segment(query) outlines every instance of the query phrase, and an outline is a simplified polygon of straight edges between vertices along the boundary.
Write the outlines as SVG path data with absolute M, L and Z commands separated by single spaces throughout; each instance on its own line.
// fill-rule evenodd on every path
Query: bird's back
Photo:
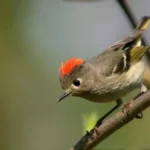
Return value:
M 116 64 L 119 64 L 122 60 L 123 56 L 123 52 L 121 50 L 117 51 L 111 50 L 113 49 L 110 49 L 106 50 L 97 56 L 88 61 L 89 62 L 99 70 L 102 75 L 107 76 L 111 75 L 113 72 L 116 66 Z

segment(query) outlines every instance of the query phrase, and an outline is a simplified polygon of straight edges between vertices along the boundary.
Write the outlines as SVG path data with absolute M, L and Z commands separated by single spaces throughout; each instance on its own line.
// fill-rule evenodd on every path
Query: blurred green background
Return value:
M 103 50 L 115 42 L 128 36 L 132 33 L 132 29 L 126 18 L 115 1 L 106 0 L 89 2 L 72 2 L 60 0 L 10 0 L 6 1 L 2 0 L 0 7 L 0 94 L 0 150 L 66 150 L 76 143 L 78 139 L 82 136 L 85 130 L 85 123 L 89 119 L 94 120 L 92 115 L 101 116 L 112 107 L 116 104 L 114 103 L 104 104 L 100 104 L 89 102 L 80 98 L 70 97 L 58 104 L 56 101 L 62 91 L 58 79 L 58 69 L 61 62 L 72 56 L 80 57 L 86 59 L 90 58 L 98 54 Z M 130 149 L 134 150 L 139 149 L 150 149 L 150 110 L 147 109 L 144 113 L 144 118 L 141 120 L 136 120 L 125 126 L 99 145 L 99 149 Z M 127 0 L 136 16 L 137 21 L 144 15 L 150 15 L 150 0 Z M 144 35 L 150 43 L 150 27 Z M 133 97 L 133 92 L 126 100 Z

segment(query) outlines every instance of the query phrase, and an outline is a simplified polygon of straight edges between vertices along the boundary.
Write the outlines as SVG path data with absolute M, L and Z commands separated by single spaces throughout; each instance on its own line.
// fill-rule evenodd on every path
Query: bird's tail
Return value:
M 144 16 L 137 25 L 137 26 L 133 33 L 133 37 L 135 37 L 134 41 L 133 39 L 134 46 L 140 46 L 141 44 L 141 40 L 142 34 L 146 29 L 149 25 L 150 23 L 150 16 Z
M 150 22 L 150 16 L 145 16 L 143 17 L 142 17 L 141 21 L 138 23 L 136 28 L 134 32 L 139 31 L 137 30 L 141 30 L 144 31 L 148 26 Z
M 145 29 L 149 26 L 150 22 L 150 16 L 145 16 L 143 17 L 142 18 L 138 24 L 137 25 L 136 29 L 135 29 L 133 34 L 136 34 L 137 32 L 141 32 L 141 35 L 144 30 L 145 32 Z
M 144 16 L 138 24 L 135 30 L 134 31 L 133 36 L 135 36 L 135 40 L 134 40 L 129 44 L 133 45 L 131 47 L 133 48 L 129 49 L 129 53 L 131 60 L 132 64 L 134 62 L 138 62 L 148 49 L 150 49 L 150 46 L 141 46 L 141 38 L 143 31 L 145 31 L 148 26 L 150 23 L 150 17 L 146 16 Z

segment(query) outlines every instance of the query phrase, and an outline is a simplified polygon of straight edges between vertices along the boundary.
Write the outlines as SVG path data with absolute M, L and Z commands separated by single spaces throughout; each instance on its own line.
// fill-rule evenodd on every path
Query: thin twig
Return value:
M 150 106 L 150 91 L 148 91 L 134 100 L 134 101 L 132 100 L 126 104 L 128 104 L 128 114 L 127 112 L 123 112 L 122 109 L 113 116 L 105 121 L 104 120 L 103 124 L 98 127 L 93 128 L 91 134 L 92 135 L 85 134 L 74 147 L 73 147 L 69 150 L 90 150 L 95 147 L 98 143 L 100 143 L 109 136 L 117 130 L 125 125 L 134 119 L 135 116 Z

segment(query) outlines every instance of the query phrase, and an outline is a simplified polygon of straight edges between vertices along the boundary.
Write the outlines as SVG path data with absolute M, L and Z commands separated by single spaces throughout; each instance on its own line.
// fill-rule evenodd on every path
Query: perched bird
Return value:
M 131 91 L 136 88 L 141 88 L 141 92 L 145 92 L 147 89 L 145 85 L 143 84 L 144 64 L 142 57 L 145 53 L 150 47 L 150 46 L 141 46 L 141 36 L 143 32 L 147 27 L 150 21 L 150 17 L 145 16 L 141 20 L 134 31 L 132 36 L 128 37 L 123 40 L 118 42 L 97 56 L 89 60 L 85 60 L 78 58 L 69 58 L 66 62 L 62 63 L 59 69 L 59 77 L 61 85 L 64 90 L 64 92 L 57 101 L 60 101 L 69 95 L 74 96 L 81 97 L 90 101 L 97 102 L 107 102 L 116 101 L 117 105 L 113 108 L 106 114 L 100 119 L 100 122 L 113 111 L 120 106 L 122 102 L 121 98 Z

